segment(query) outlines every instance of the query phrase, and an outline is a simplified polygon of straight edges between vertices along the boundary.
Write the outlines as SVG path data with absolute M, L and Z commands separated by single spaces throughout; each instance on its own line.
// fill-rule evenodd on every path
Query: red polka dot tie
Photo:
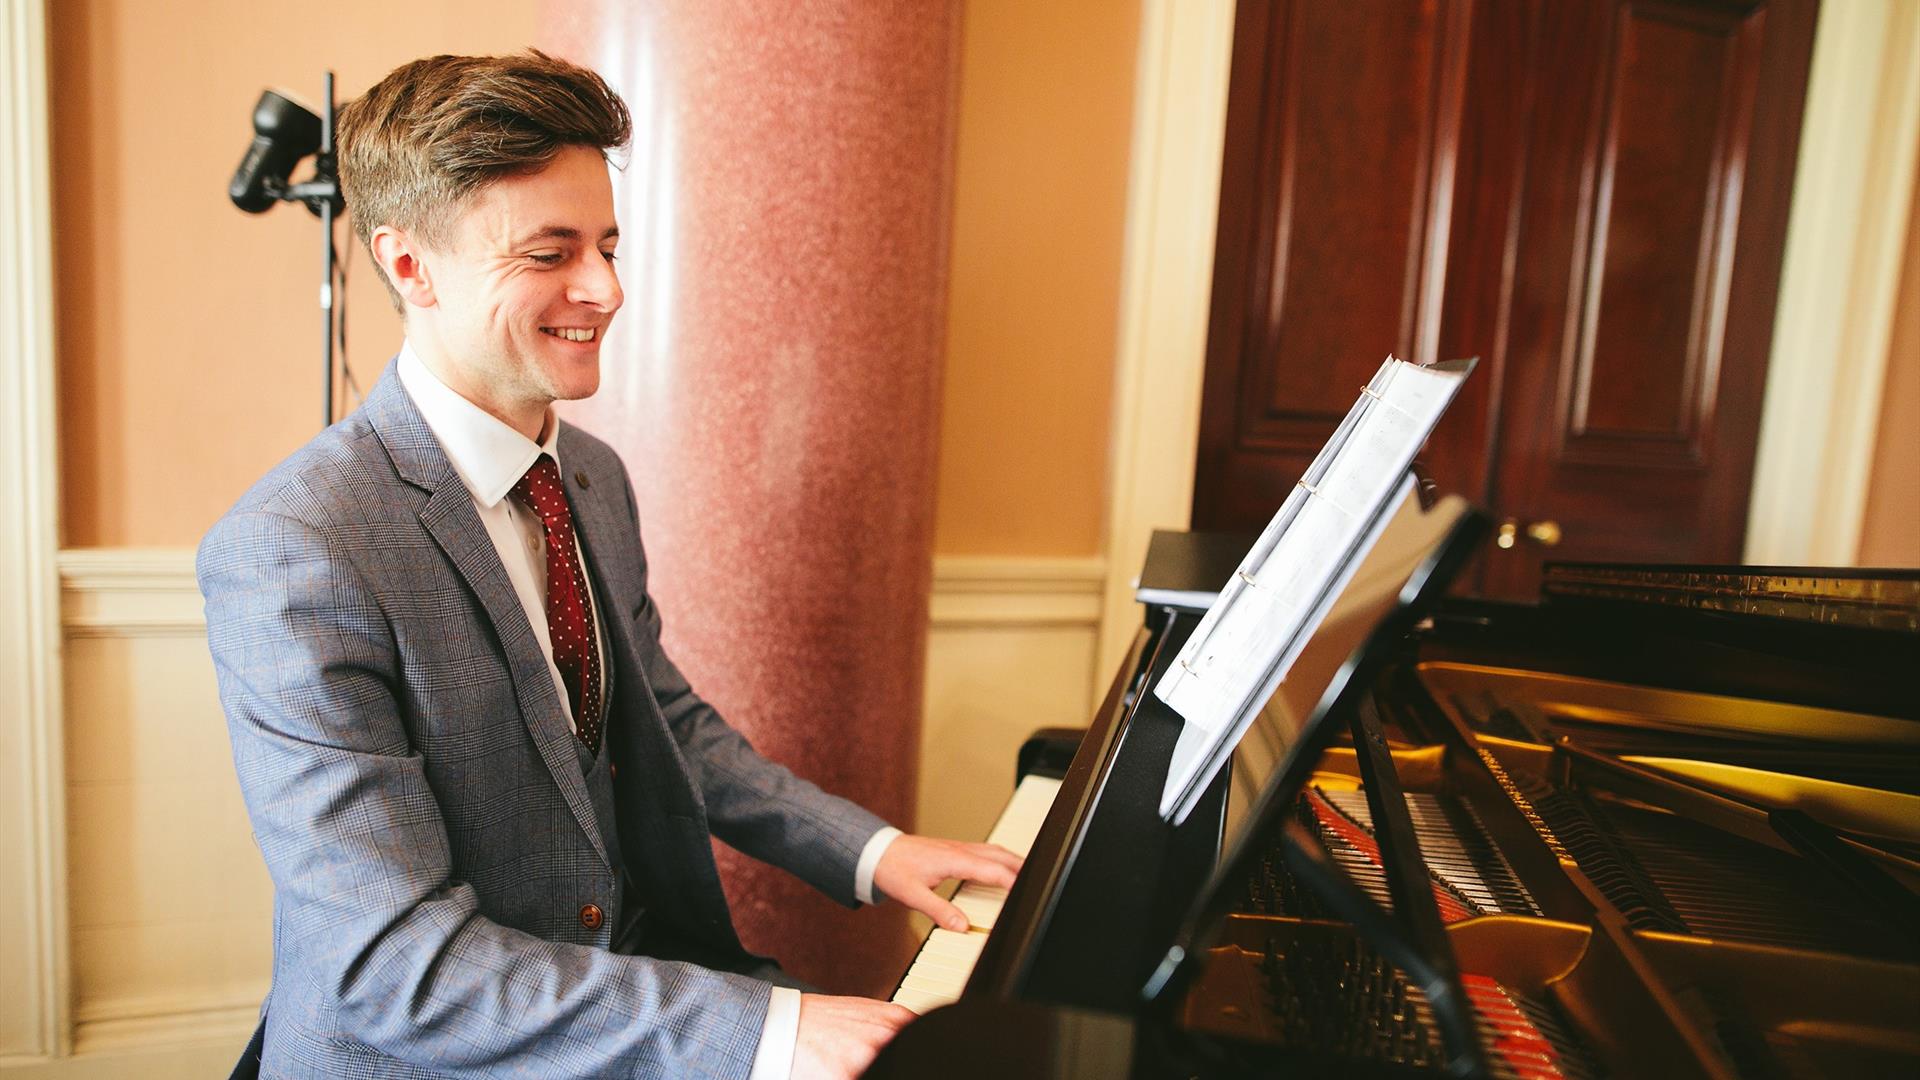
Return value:
M 547 601 L 546 612 L 554 659 L 569 693 L 577 736 L 597 756 L 601 738 L 601 670 L 591 598 L 581 566 L 575 532 L 556 462 L 543 453 L 511 491 L 541 518 L 546 540 Z

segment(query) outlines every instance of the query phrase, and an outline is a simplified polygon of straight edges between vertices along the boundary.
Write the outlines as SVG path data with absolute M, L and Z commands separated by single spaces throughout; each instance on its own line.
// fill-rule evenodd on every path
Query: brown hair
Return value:
M 367 245 L 374 227 L 385 224 L 405 229 L 429 243 L 443 242 L 460 205 L 475 191 L 506 176 L 539 171 L 568 146 L 587 146 L 603 151 L 626 146 L 632 133 L 629 109 L 597 73 L 531 48 L 518 55 L 477 57 L 441 55 L 404 64 L 340 110 L 337 120 L 337 155 L 342 187 L 357 236 Z M 398 310 L 402 300 L 376 262 L 375 268 Z

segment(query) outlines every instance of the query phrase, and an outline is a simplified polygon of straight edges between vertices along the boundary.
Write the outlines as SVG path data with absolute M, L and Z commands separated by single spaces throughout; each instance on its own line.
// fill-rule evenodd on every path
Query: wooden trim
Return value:
M 74 1046 L 75 1055 L 97 1055 L 129 1052 L 150 1053 L 169 1047 L 212 1043 L 223 1047 L 236 1059 L 259 1020 L 260 1009 L 268 988 L 264 980 L 257 989 L 235 998 L 180 999 L 120 1006 L 76 1018 Z
M 1093 628 L 1099 626 L 1106 571 L 1105 561 L 1096 558 L 1008 557 L 951 556 L 935 558 L 930 620 L 933 629 L 1051 626 Z
M 1106 577 L 1093 691 L 1098 695 L 1138 627 L 1133 586 L 1153 528 L 1187 528 L 1190 518 L 1210 303 L 1234 17 L 1231 0 L 1143 0 L 1125 244 L 1105 548 Z
M 239 1056 L 239 1045 L 230 1041 L 186 1043 L 149 1050 L 91 1053 L 77 1057 L 17 1059 L 0 1058 L 0 1074 L 11 1080 L 125 1080 L 129 1077 L 164 1077 L 168 1078 L 226 1076 Z
M 1810 79 L 1743 560 L 1750 563 L 1784 565 L 1850 565 L 1856 560 L 1863 522 L 1920 137 L 1920 7 L 1902 0 L 1852 0 L 1822 4 Z
M 58 554 L 62 599 L 62 627 L 67 638 L 197 637 L 205 633 L 204 611 L 194 572 L 194 551 L 183 548 L 66 549 Z M 1106 569 L 1099 558 L 947 556 L 935 560 L 930 623 L 935 628 L 1051 625 L 1097 627 Z
M 202 637 L 205 633 L 204 609 L 194 572 L 194 550 L 182 548 L 102 548 L 64 550 L 58 555 L 62 590 L 62 627 L 66 638 Z
M 7 971 L 7 1007 L 0 1011 L 0 1057 L 32 1057 L 62 1054 L 70 1047 L 66 882 L 66 840 L 57 552 L 58 522 L 57 452 L 51 261 L 51 203 L 45 9 L 41 0 L 7 0 L 0 12 L 0 209 L 0 485 L 14 495 L 16 511 L 0 516 L 0 591 L 14 601 L 0 624 L 0 797 L 7 805 L 0 831 L 0 877 L 7 891 L 0 919 L 0 970 Z

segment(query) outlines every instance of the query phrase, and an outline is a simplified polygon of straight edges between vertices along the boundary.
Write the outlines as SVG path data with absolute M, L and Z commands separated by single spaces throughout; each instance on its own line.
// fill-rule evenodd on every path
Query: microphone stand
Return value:
M 336 216 L 345 209 L 339 183 L 334 143 L 335 106 L 334 73 L 330 70 L 325 73 L 325 100 L 320 148 L 316 156 L 316 171 L 311 179 L 291 186 L 277 195 L 281 200 L 301 202 L 321 219 L 323 239 L 323 269 L 320 304 L 323 320 L 323 428 L 333 423 L 334 355 L 334 321 L 335 299 L 333 283 L 336 264 L 334 229 Z

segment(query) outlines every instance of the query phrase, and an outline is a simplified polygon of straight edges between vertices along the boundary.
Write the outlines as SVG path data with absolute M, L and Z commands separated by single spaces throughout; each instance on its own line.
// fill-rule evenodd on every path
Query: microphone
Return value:
M 272 90 L 262 92 L 253 114 L 254 136 L 229 185 L 229 197 L 240 210 L 256 214 L 266 212 L 285 195 L 290 174 L 299 160 L 318 151 L 322 141 L 322 122 L 317 115 L 285 96 Z

